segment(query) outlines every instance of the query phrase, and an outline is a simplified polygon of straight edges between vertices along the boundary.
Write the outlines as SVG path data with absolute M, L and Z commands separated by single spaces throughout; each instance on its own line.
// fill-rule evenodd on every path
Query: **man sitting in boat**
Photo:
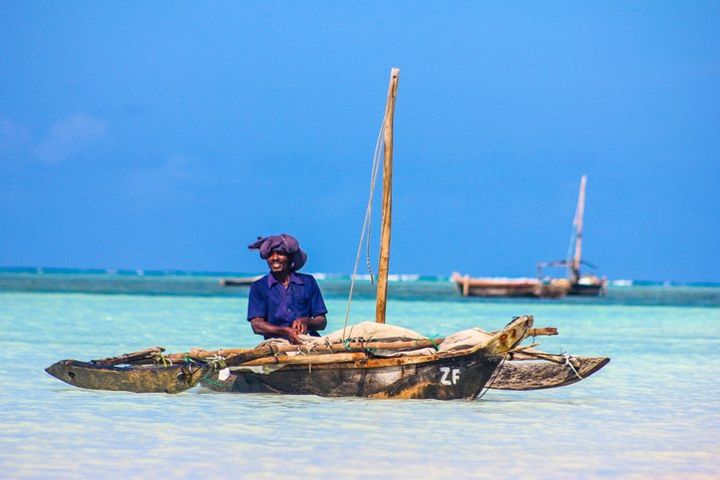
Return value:
M 310 275 L 296 272 L 306 263 L 307 255 L 300 247 L 298 241 L 290 235 L 282 234 L 261 238 L 249 245 L 249 249 L 258 249 L 261 258 L 266 260 L 270 270 L 268 274 L 253 283 L 250 288 L 247 318 L 256 334 L 263 335 L 265 339 L 274 338 L 284 338 L 295 344 L 300 343 L 299 335 L 305 334 L 313 336 L 320 336 L 317 331 L 325 328 L 327 324 L 326 315 L 327 311 L 317 281 Z

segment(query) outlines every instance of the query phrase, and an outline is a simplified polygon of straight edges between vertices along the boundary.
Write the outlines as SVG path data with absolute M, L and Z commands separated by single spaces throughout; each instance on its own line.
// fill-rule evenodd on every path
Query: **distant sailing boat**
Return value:
M 568 257 L 564 260 L 538 263 L 538 278 L 543 278 L 543 269 L 547 267 L 563 267 L 567 268 L 567 277 L 569 284 L 568 295 L 594 296 L 605 295 L 607 287 L 607 279 L 590 274 L 581 274 L 580 268 L 581 264 L 594 268 L 594 266 L 581 260 L 583 232 L 583 222 L 585 203 L 585 195 L 587 176 L 583 175 L 581 179 L 577 205 L 573 223 L 573 233 L 568 250 Z

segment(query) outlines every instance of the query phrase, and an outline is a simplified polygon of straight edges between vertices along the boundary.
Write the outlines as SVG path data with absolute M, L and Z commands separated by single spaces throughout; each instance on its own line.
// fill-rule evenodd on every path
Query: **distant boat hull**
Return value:
M 263 276 L 258 275 L 260 276 L 245 277 L 223 278 L 219 280 L 220 285 L 225 286 L 248 286 Z
M 475 278 L 453 274 L 452 279 L 459 291 L 464 296 L 495 297 L 523 297 L 546 298 L 557 298 L 565 296 L 568 292 L 568 288 L 565 282 L 554 284 L 545 284 L 533 279 L 509 279 Z
M 606 292 L 606 288 L 604 284 L 600 285 L 594 285 L 572 284 L 567 294 L 573 296 L 603 296 Z
M 577 296 L 604 296 L 607 292 L 607 280 L 593 275 L 583 275 L 578 282 L 570 283 L 570 287 L 568 291 L 568 295 Z

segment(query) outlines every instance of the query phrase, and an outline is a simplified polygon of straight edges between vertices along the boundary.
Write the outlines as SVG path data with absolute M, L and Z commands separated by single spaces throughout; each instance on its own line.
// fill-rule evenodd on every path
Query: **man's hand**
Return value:
M 327 321 L 324 315 L 320 315 L 316 317 L 301 317 L 294 320 L 289 327 L 276 326 L 271 324 L 261 317 L 251 318 L 251 323 L 254 333 L 262 335 L 266 338 L 281 337 L 287 338 L 291 343 L 296 344 L 301 343 L 299 335 L 306 335 L 309 329 L 317 330 L 321 330 L 325 328 Z
M 290 327 L 286 327 L 285 330 L 285 335 L 288 340 L 293 344 L 300 344 L 301 342 L 299 338 L 300 332 L 294 328 Z
M 291 329 L 296 331 L 301 334 L 307 334 L 308 327 L 307 324 L 307 318 L 302 317 L 294 320 L 291 325 Z

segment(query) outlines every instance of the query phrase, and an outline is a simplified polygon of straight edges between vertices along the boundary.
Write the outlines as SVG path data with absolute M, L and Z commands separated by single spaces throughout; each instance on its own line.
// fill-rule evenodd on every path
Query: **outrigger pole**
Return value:
M 391 232 L 392 196 L 393 120 L 399 77 L 399 68 L 392 68 L 390 78 L 383 129 L 384 147 L 383 186 L 381 239 L 380 248 L 376 307 L 376 323 L 385 323 L 387 295 L 387 287 L 389 263 Z

